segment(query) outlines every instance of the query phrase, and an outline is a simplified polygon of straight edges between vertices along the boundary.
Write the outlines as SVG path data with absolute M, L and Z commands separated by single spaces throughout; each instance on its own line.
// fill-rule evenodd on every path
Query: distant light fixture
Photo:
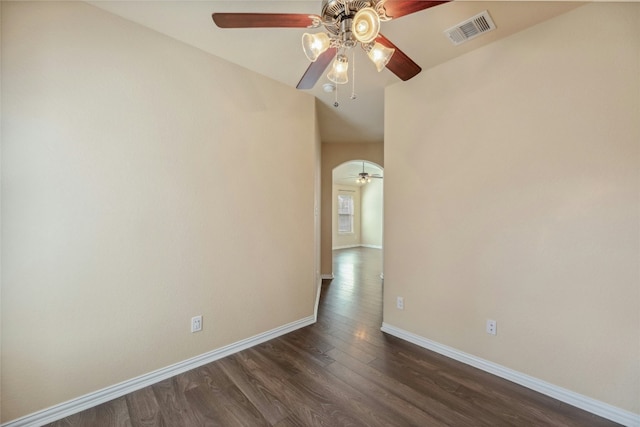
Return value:
M 358 174 L 358 178 L 356 179 L 356 183 L 362 184 L 366 184 L 371 182 L 371 175 L 365 171 L 365 161 L 361 164 L 363 165 L 362 170 L 363 171 Z M 375 175 L 376 179 L 381 177 L 379 175 Z

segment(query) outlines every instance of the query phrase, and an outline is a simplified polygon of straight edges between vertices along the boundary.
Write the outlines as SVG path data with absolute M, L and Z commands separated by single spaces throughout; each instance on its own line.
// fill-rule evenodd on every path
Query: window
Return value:
M 354 205 L 354 201 L 352 195 L 338 195 L 338 233 L 353 233 Z

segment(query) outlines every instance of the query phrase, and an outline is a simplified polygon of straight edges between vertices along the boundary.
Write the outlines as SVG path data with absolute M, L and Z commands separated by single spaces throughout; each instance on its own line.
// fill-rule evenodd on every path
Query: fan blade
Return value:
M 271 27 L 278 28 L 313 28 L 316 21 L 319 17 L 313 15 L 299 14 L 269 13 L 213 13 L 212 18 L 215 24 L 221 28 L 267 28 Z
M 449 1 L 437 1 L 415 0 L 387 0 L 384 4 L 385 13 L 390 18 L 398 18 L 410 14 L 445 3 Z
M 298 89 L 312 89 L 318 80 L 336 55 L 336 49 L 328 49 L 317 58 L 316 61 L 311 63 L 307 69 L 296 87 Z
M 395 51 L 386 67 L 388 69 L 395 74 L 402 80 L 405 81 L 410 79 L 422 71 L 421 67 L 417 64 L 389 40 L 381 34 L 379 34 L 376 41 L 380 43 L 386 47 L 395 49 Z

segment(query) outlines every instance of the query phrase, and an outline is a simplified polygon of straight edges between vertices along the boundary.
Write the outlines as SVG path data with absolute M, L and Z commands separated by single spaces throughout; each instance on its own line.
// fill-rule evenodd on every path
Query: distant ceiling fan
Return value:
M 370 174 L 366 172 L 365 171 L 365 162 L 363 162 L 362 165 L 362 172 L 360 172 L 357 176 L 356 182 L 358 183 L 365 184 L 371 182 L 372 177 L 373 178 L 377 179 L 381 179 L 384 177 L 378 174 Z
M 379 71 L 386 67 L 403 81 L 409 80 L 421 71 L 421 67 L 412 60 L 379 32 L 380 22 L 397 18 L 448 2 L 449 1 L 405 0 L 322 0 L 321 15 L 292 14 L 282 13 L 212 13 L 212 19 L 219 28 L 318 28 L 322 26 L 327 31 L 313 34 L 305 33 L 302 38 L 303 51 L 311 63 L 297 85 L 297 89 L 312 89 L 332 60 L 333 64 L 327 76 L 334 84 L 343 84 L 349 82 L 347 73 L 349 62 L 345 52 L 360 44 Z

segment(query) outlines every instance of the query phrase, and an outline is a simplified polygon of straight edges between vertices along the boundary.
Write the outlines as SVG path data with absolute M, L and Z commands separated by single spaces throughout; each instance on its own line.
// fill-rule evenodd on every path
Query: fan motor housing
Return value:
M 347 32 L 343 29 L 347 27 L 350 34 L 350 23 L 357 12 L 361 9 L 367 7 L 373 7 L 376 1 L 372 0 L 323 0 L 322 4 L 321 15 L 323 24 L 329 33 L 337 36 L 342 32 Z M 342 24 L 346 19 L 350 22 L 348 23 Z M 345 4 L 346 2 L 348 5 L 348 10 Z

